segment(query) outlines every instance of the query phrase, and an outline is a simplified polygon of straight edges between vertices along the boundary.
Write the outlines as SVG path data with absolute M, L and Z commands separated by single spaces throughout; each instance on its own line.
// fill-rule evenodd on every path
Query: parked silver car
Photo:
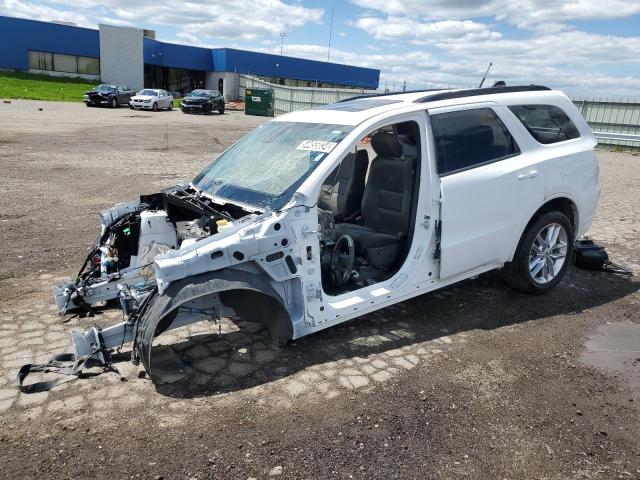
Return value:
M 129 106 L 133 109 L 147 109 L 155 111 L 159 109 L 164 109 L 173 110 L 173 96 L 165 90 L 159 89 L 143 89 L 130 99 Z

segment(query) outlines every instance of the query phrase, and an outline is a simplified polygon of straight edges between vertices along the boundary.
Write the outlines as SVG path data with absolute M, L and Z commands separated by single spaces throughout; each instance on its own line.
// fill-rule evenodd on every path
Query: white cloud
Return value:
M 503 36 L 498 32 L 491 31 L 487 25 L 469 20 L 462 21 L 458 20 L 447 20 L 421 23 L 417 20 L 406 17 L 389 17 L 384 19 L 373 17 L 362 17 L 353 22 L 354 26 L 365 31 L 377 39 L 384 40 L 394 40 L 407 39 L 412 43 L 418 44 L 425 43 L 433 43 L 437 41 L 450 41 L 454 40 L 473 41 L 492 39 L 498 39 Z
M 177 26 L 183 32 L 201 37 L 253 40 L 262 36 L 275 36 L 281 32 L 301 27 L 308 23 L 319 23 L 324 13 L 322 9 L 306 8 L 299 4 L 288 4 L 278 0 L 235 0 L 231 9 L 228 2 L 221 0 L 215 0 L 204 2 L 187 2 L 176 5 L 168 2 L 164 3 L 148 0 L 138 1 L 139 5 L 135 8 L 131 8 L 130 4 L 124 0 L 109 0 L 115 13 L 120 17 L 137 23 L 148 22 L 151 18 L 154 24 Z
M 48 21 L 57 21 L 75 23 L 76 25 L 88 27 L 92 26 L 92 22 L 83 14 L 51 7 L 18 0 L 0 0 L 0 15 L 15 17 L 41 20 Z
M 506 38 L 488 25 L 475 21 L 448 20 L 440 21 L 422 20 L 415 15 L 411 17 L 392 16 L 381 18 L 370 14 L 355 20 L 352 24 L 381 41 L 392 41 L 411 49 L 413 44 L 428 46 L 434 60 L 440 60 L 435 68 L 418 64 L 413 67 L 404 68 L 396 62 L 386 63 L 384 58 L 379 58 L 382 81 L 399 83 L 405 80 L 409 83 L 418 86 L 430 83 L 439 86 L 469 86 L 477 84 L 490 61 L 494 63 L 493 78 L 504 80 L 511 84 L 544 83 L 573 91 L 600 93 L 599 88 L 606 88 L 608 93 L 637 95 L 637 77 L 633 82 L 629 76 L 602 73 L 612 68 L 627 65 L 633 68 L 640 65 L 640 37 L 625 37 L 588 33 L 559 22 L 541 23 L 526 31 L 527 37 Z M 640 66 L 637 70 L 640 77 Z
M 493 17 L 499 20 L 504 20 L 517 25 L 524 26 L 549 21 L 555 22 L 576 19 L 604 19 L 619 18 L 640 13 L 640 2 L 625 0 L 485 0 L 471 2 L 467 0 L 351 0 L 352 3 L 365 9 L 377 11 L 390 16 L 405 16 L 412 17 L 419 16 L 431 19 L 467 19 L 479 17 Z
M 209 47 L 209 45 L 203 44 L 201 39 L 197 36 L 185 31 L 181 31 L 176 34 L 176 36 L 182 44 L 197 46 L 204 47 Z
M 175 27 L 188 38 L 195 36 L 208 39 L 219 38 L 252 40 L 262 36 L 277 35 L 281 32 L 301 27 L 309 23 L 320 23 L 325 10 L 317 8 L 308 8 L 298 3 L 287 3 L 281 0 L 235 0 L 232 4 L 224 0 L 190 0 L 180 3 L 149 0 L 44 0 L 48 5 L 32 0 L 0 0 L 0 13 L 8 15 L 48 21 L 53 20 L 71 21 L 83 26 L 95 27 L 100 22 L 142 26 L 150 24 L 171 26 Z

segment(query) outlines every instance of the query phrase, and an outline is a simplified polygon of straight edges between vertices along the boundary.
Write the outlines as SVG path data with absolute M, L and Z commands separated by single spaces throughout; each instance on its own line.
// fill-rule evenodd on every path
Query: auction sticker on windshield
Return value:
M 298 150 L 312 151 L 319 152 L 328 153 L 332 151 L 338 143 L 334 142 L 317 140 L 304 140 L 295 148 Z

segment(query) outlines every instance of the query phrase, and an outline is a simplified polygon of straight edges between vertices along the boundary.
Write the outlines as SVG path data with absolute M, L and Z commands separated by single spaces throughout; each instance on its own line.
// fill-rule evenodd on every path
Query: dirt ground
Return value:
M 51 286 L 61 278 L 74 275 L 98 232 L 97 211 L 194 176 L 209 159 L 264 120 L 230 111 L 223 116 L 190 116 L 175 112 L 134 112 L 127 109 L 89 109 L 77 104 L 15 101 L 0 106 L 0 478 L 303 479 L 591 479 L 640 478 L 640 283 L 633 277 L 571 269 L 560 285 L 545 297 L 524 296 L 503 286 L 498 271 L 388 308 L 277 349 L 269 344 L 264 331 L 254 325 L 195 325 L 161 337 L 154 352 L 181 381 L 157 386 L 126 360 L 130 351 L 125 347 L 118 363 L 128 381 L 109 373 L 75 381 L 45 393 L 23 395 L 12 385 L 18 366 L 70 349 L 68 331 L 95 323 L 104 326 L 119 320 L 120 311 L 105 309 L 92 318 L 65 322 L 52 305 Z M 602 203 L 590 236 L 607 247 L 613 260 L 640 274 L 640 156 L 600 151 Z

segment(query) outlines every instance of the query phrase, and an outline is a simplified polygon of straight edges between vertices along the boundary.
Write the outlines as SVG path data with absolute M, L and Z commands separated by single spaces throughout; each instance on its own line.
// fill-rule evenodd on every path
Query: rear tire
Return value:
M 522 292 L 532 294 L 544 294 L 557 285 L 562 279 L 572 258 L 574 241 L 573 227 L 566 215 L 557 211 L 551 211 L 543 214 L 530 223 L 521 238 L 512 261 L 505 264 L 503 269 L 505 280 L 510 286 Z
M 172 111 L 173 109 L 173 102 L 170 102 L 168 108 L 169 111 Z
M 223 115 L 225 113 L 225 109 L 223 108 L 222 108 L 218 110 L 220 115 Z

